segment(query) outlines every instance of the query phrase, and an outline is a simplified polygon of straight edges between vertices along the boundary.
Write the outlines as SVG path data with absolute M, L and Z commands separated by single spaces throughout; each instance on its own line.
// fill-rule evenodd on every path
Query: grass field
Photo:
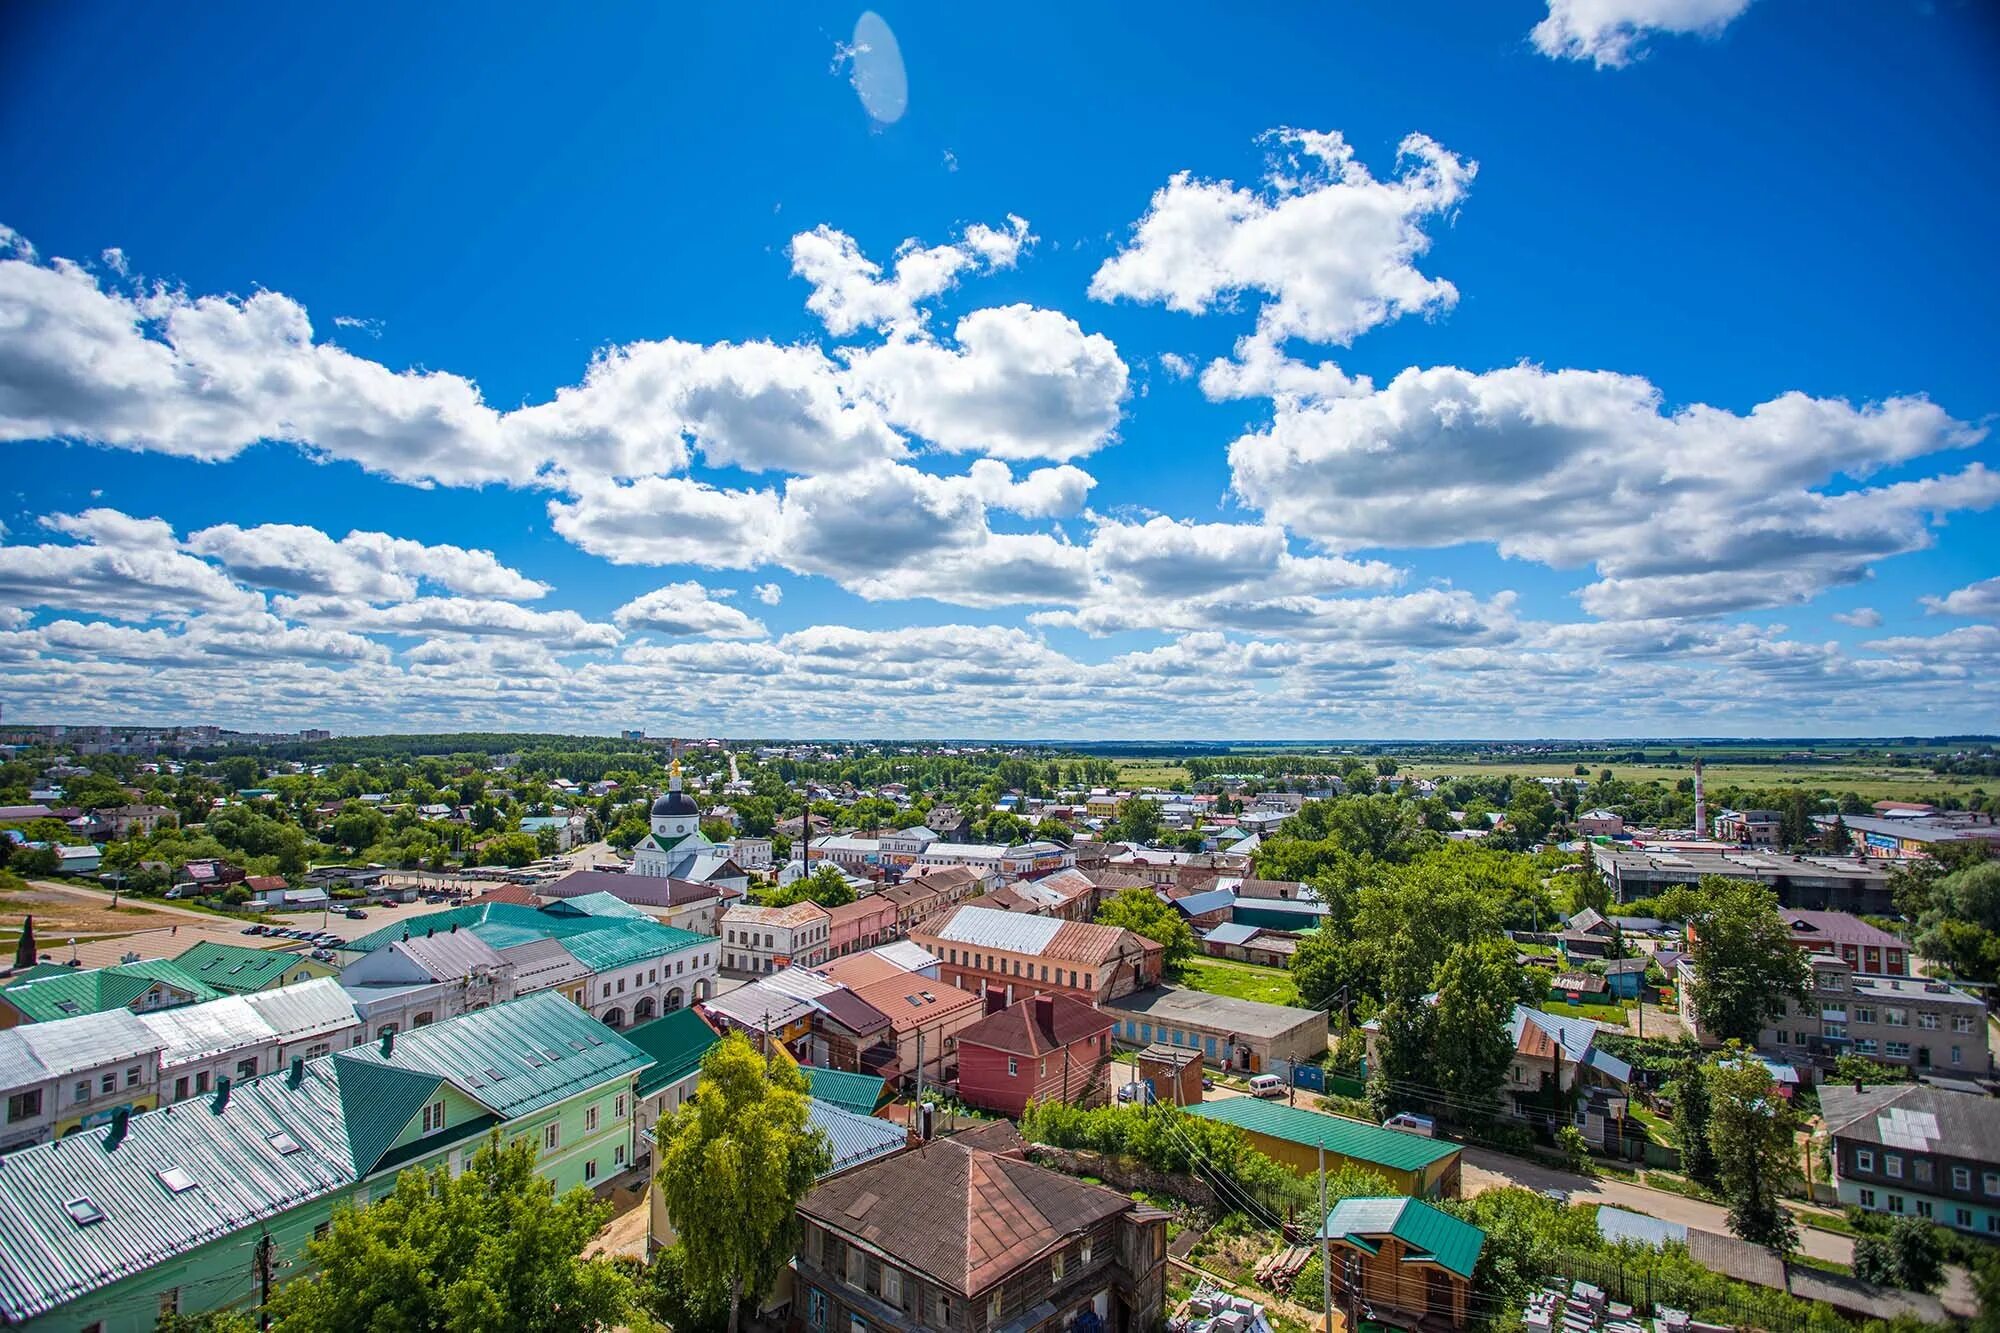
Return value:
M 1179 980 L 1181 985 L 1204 992 L 1260 1002 L 1295 1006 L 1299 1004 L 1298 994 L 1289 973 L 1284 970 L 1205 958 L 1188 961 Z
M 1986 784 L 1990 790 L 1992 779 L 1939 776 L 1928 771 L 1845 762 L 1817 763 L 1737 764 L 1721 763 L 1705 765 L 1704 777 L 1711 790 L 1730 786 L 1823 788 L 1836 792 L 1852 791 L 1866 799 L 1913 799 L 1927 793 L 1954 791 L 1964 793 Z M 1572 777 L 1574 763 L 1435 761 L 1415 759 L 1403 764 L 1402 772 L 1429 777 L 1480 776 Z M 1692 776 L 1691 764 L 1684 761 L 1590 765 L 1591 777 L 1607 766 L 1619 780 L 1638 783 L 1657 781 L 1668 785 Z
M 1622 1026 L 1626 1023 L 1626 1010 L 1614 1004 L 1574 1003 L 1552 999 L 1539 1006 L 1543 1011 L 1562 1017 L 1579 1018 Z
M 1117 785 L 1124 790 L 1150 786 L 1167 787 L 1186 782 L 1190 776 L 1188 770 L 1183 766 L 1154 759 L 1120 759 L 1115 761 L 1117 765 Z

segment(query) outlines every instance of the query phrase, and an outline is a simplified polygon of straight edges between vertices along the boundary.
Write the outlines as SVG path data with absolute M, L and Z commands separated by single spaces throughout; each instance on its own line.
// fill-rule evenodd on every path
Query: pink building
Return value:
M 889 942 L 902 937 L 898 922 L 898 902 L 881 894 L 870 894 L 851 903 L 829 909 L 831 919 L 828 940 L 828 956 L 838 957 Z

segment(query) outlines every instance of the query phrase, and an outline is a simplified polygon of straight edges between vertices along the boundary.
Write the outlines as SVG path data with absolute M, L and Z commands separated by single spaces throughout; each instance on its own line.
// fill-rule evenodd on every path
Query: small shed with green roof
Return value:
M 1376 1322 L 1409 1327 L 1441 1323 L 1457 1328 L 1469 1323 L 1471 1286 L 1485 1237 L 1480 1229 L 1418 1199 L 1395 1196 L 1344 1199 L 1327 1216 L 1319 1234 L 1334 1246 L 1350 1254 L 1340 1288 L 1367 1306 Z
M 1349 1162 L 1384 1176 L 1393 1187 L 1414 1198 L 1457 1197 L 1460 1191 L 1460 1148 L 1456 1144 L 1292 1106 L 1280 1101 L 1237 1096 L 1219 1098 L 1185 1108 L 1188 1114 L 1236 1126 L 1248 1136 L 1253 1147 L 1304 1176 L 1317 1173 L 1322 1147 L 1328 1171 Z

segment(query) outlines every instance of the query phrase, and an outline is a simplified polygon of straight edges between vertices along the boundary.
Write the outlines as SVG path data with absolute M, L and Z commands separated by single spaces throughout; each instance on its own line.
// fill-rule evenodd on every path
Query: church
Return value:
M 747 873 L 734 862 L 729 849 L 710 840 L 701 831 L 698 804 L 684 792 L 678 759 L 671 764 L 668 788 L 654 803 L 650 812 L 650 833 L 635 846 L 630 874 L 674 878 L 727 889 L 746 890 L 749 881 Z

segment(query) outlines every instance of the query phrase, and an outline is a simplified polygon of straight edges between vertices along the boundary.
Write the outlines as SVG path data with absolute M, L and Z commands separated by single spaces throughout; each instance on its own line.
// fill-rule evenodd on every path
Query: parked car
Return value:
M 1277 1075 L 1269 1074 L 1258 1074 L 1249 1080 L 1250 1094 L 1255 1097 L 1269 1099 L 1286 1097 L 1286 1086 L 1284 1080 Z
M 344 910 L 343 914 L 345 918 L 355 920 L 364 920 L 368 919 L 368 912 L 360 908 L 349 908 Z
M 1393 1116 L 1383 1122 L 1384 1128 L 1410 1133 L 1427 1137 L 1436 1137 L 1436 1126 L 1434 1118 L 1405 1112 Z
M 267 931 L 266 927 L 260 924 L 254 924 L 244 928 L 240 933 L 247 935 L 264 935 Z
M 1152 1104 L 1155 1098 L 1151 1084 L 1140 1082 L 1130 1082 L 1120 1087 L 1116 1093 L 1117 1101 L 1121 1103 L 1136 1102 L 1143 1105 Z
M 1556 1188 L 1546 1188 L 1540 1191 L 1544 1197 L 1559 1204 L 1567 1205 L 1570 1201 L 1571 1196 L 1569 1191 Z

